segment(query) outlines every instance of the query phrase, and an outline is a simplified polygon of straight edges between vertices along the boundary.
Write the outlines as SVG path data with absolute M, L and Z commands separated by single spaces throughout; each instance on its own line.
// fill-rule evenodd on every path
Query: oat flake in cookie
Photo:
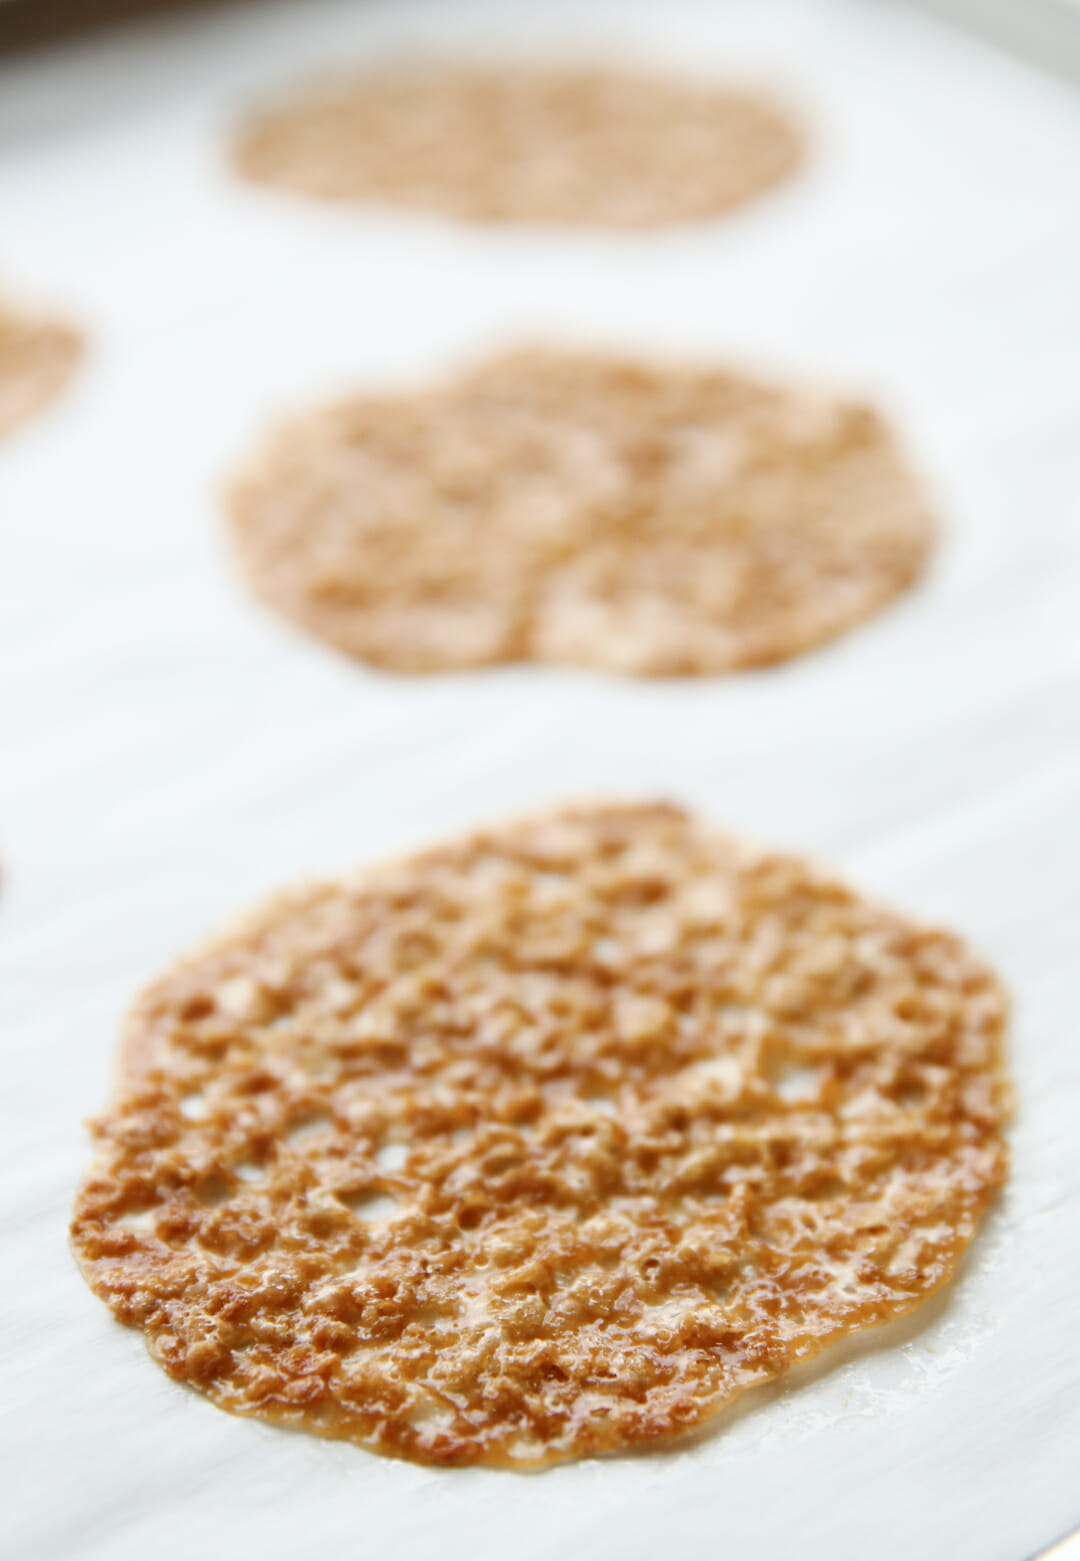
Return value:
M 65 386 L 80 355 L 82 344 L 79 333 L 66 324 L 25 314 L 0 301 L 0 438 L 41 409 Z
M 882 418 L 865 406 L 770 386 L 724 370 L 648 365 L 603 356 L 534 349 L 507 353 L 424 391 L 357 397 L 280 428 L 230 494 L 230 516 L 241 565 L 255 592 L 278 611 L 348 654 L 386 668 L 417 673 L 528 659 L 637 674 L 705 674 L 777 662 L 828 640 L 879 610 L 919 576 L 932 544 L 933 527 L 921 493 Z
M 97 1158 L 77 1198 L 72 1238 L 85 1277 L 121 1321 L 140 1328 L 164 1369 L 223 1407 L 426 1462 L 521 1465 L 658 1444 L 698 1427 L 735 1396 L 848 1332 L 907 1312 L 947 1280 L 1005 1174 L 1004 994 L 992 974 L 952 935 L 915 926 L 792 858 L 752 851 L 662 804 L 572 808 L 478 834 L 353 878 L 284 895 L 162 977 L 139 998 L 126 1026 L 116 1100 L 96 1126 Z
M 654 73 L 508 64 L 495 68 L 453 66 L 391 67 L 316 88 L 252 118 L 235 139 L 232 156 L 238 172 L 249 179 L 318 198 L 399 206 L 475 221 L 642 228 L 715 217 L 789 176 L 802 158 L 803 136 L 786 111 L 760 94 Z

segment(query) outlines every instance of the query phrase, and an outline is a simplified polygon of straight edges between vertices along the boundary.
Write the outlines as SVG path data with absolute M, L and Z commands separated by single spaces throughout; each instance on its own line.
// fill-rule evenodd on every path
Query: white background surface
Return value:
M 1031 72 L 904 10 L 857 0 L 729 0 L 481 6 L 304 1 L 113 40 L 0 70 L 0 269 L 9 289 L 67 309 L 93 336 L 85 368 L 63 402 L 0 449 L 0 985 L 3 1314 L 0 1551 L 19 1558 L 356 1557 L 684 1557 L 1018 1560 L 1080 1518 L 1080 1063 L 1080 840 L 1080 101 Z M 743 832 L 818 855 L 908 910 L 959 928 L 999 966 L 1016 995 L 1014 1180 L 950 1291 L 912 1324 L 864 1338 L 810 1373 L 747 1399 L 714 1436 L 674 1454 L 561 1467 L 540 1475 L 431 1471 L 227 1417 L 169 1382 L 80 1281 L 65 1245 L 69 1200 L 87 1155 L 82 1119 L 104 1104 L 118 1019 L 131 992 L 185 946 L 264 891 L 533 803 L 610 792 L 675 794 Z M 224 558 L 215 488 L 271 417 L 349 386 L 426 372 L 507 336 L 543 332 L 721 356 L 867 390 L 891 409 L 937 498 L 945 539 L 925 587 L 830 649 L 769 673 L 665 686 L 527 669 L 409 681 L 369 673 L 302 639 L 246 600 Z M 309 207 L 232 183 L 218 153 L 236 107 L 305 70 L 411 39 L 520 44 L 528 29 L 586 50 L 625 48 L 778 84 L 804 106 L 815 140 L 807 177 L 722 224 L 655 236 L 522 235 Z

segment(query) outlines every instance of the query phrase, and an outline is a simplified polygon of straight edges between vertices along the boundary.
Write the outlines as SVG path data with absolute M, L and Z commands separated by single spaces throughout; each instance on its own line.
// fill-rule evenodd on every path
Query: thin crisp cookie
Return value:
M 47 405 L 66 385 L 81 354 L 82 338 L 78 331 L 64 323 L 25 314 L 0 300 L 0 438 Z
M 533 349 L 508 352 L 429 389 L 353 398 L 279 428 L 229 494 L 229 516 L 241 567 L 257 596 L 305 629 L 358 659 L 399 672 L 428 672 L 516 661 L 555 663 L 638 675 L 709 674 L 779 662 L 827 641 L 878 611 L 920 577 L 935 530 L 922 494 L 882 417 L 863 405 L 771 386 L 725 370 L 648 364 L 594 354 Z
M 116 1098 L 96 1125 L 97 1158 L 77 1197 L 72 1241 L 86 1279 L 122 1322 L 141 1329 L 155 1360 L 219 1406 L 427 1463 L 523 1466 L 662 1444 L 698 1428 L 733 1398 L 847 1333 L 908 1312 L 948 1280 L 1006 1173 L 1005 995 L 992 973 L 953 936 L 914 925 L 792 858 L 748 849 L 666 804 L 573 807 L 474 835 L 347 880 L 287 893 L 163 976 L 139 998 L 125 1028 Z
M 231 153 L 237 171 L 250 180 L 322 199 L 402 206 L 472 221 L 638 228 L 713 218 L 791 175 L 803 156 L 804 136 L 788 112 L 764 95 L 662 74 L 553 66 L 541 68 L 507 64 L 497 69 L 443 65 L 386 68 L 319 87 L 252 117 L 236 137 Z

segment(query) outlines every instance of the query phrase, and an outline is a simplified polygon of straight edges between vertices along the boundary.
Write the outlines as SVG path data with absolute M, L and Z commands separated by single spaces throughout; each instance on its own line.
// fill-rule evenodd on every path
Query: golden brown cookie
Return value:
M 123 1322 L 141 1328 L 157 1361 L 220 1406 L 426 1462 L 520 1465 L 657 1444 L 698 1427 L 735 1396 L 846 1333 L 907 1312 L 948 1280 L 1005 1173 L 1004 994 L 993 976 L 954 936 L 916 926 L 791 858 L 748 849 L 665 804 L 570 808 L 468 837 L 348 880 L 283 895 L 156 981 L 139 999 L 125 1028 L 117 1096 L 97 1125 L 97 1158 L 77 1198 L 72 1240 L 86 1279 Z
M 234 165 L 249 179 L 324 199 L 380 203 L 434 212 L 468 220 L 605 226 L 622 229 L 712 218 L 771 186 L 792 172 L 803 154 L 803 136 L 786 111 L 762 95 L 660 74 L 562 67 L 432 65 L 379 70 L 317 88 L 252 118 L 233 143 Z
M 527 349 L 500 356 L 431 389 L 348 400 L 281 428 L 231 492 L 229 508 L 241 565 L 257 595 L 301 626 L 360 660 L 413 673 L 529 659 L 637 674 L 705 674 L 777 662 L 826 641 L 877 611 L 919 577 L 934 531 L 921 493 L 881 418 L 864 406 L 788 391 L 720 370 L 643 364 L 595 355 Z
M 82 339 L 78 332 L 66 324 L 23 314 L 0 301 L 0 437 L 47 404 L 66 384 L 82 350 Z

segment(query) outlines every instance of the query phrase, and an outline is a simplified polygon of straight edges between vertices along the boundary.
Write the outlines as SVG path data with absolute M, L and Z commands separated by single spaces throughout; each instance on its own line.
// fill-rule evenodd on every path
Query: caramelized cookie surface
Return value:
M 230 519 L 242 569 L 258 596 L 304 628 L 359 659 L 397 671 L 424 672 L 528 660 L 642 675 L 707 674 L 778 662 L 827 641 L 879 610 L 917 579 L 929 555 L 934 529 L 923 498 L 882 418 L 864 406 L 769 386 L 723 370 L 651 365 L 595 355 L 534 349 L 509 352 L 429 390 L 349 400 L 281 428 L 230 492 Z
M 1004 996 L 993 976 L 951 935 L 917 927 L 791 858 L 749 850 L 667 805 L 575 807 L 478 834 L 356 878 L 282 896 L 154 983 L 137 1002 L 123 1038 L 119 1092 L 97 1127 L 98 1157 L 78 1196 L 72 1237 L 85 1277 L 121 1321 L 141 1328 L 157 1361 L 219 1405 L 426 1462 L 525 1465 L 658 1443 L 698 1427 L 733 1397 L 846 1332 L 905 1313 L 948 1279 L 1005 1172 Z
M 235 139 L 232 161 L 244 177 L 316 198 L 402 206 L 472 221 L 643 228 L 715 217 L 786 178 L 803 156 L 803 135 L 786 111 L 759 94 L 664 75 L 577 68 L 506 65 L 493 69 L 433 65 L 368 73 L 301 94 L 292 101 L 254 116 Z

